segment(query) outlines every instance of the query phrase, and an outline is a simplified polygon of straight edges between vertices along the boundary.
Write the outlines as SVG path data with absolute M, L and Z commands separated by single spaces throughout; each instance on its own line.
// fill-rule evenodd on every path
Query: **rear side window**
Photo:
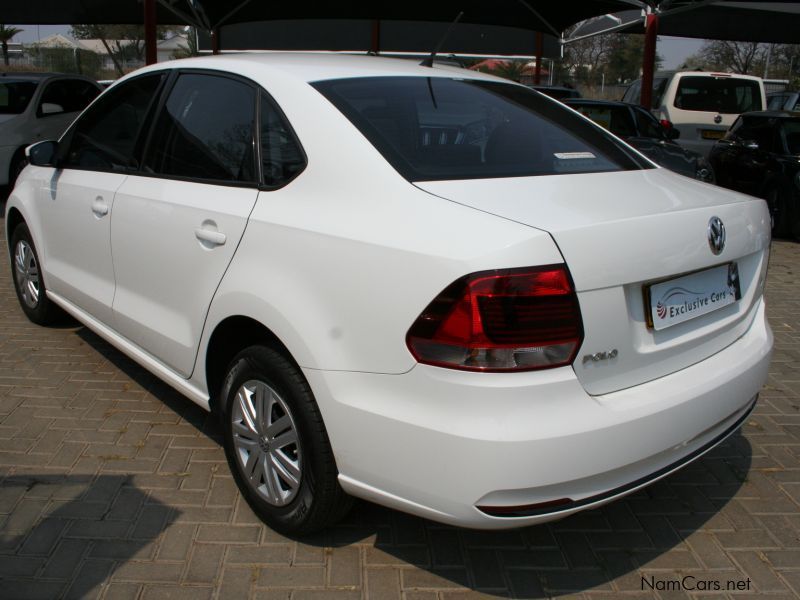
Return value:
M 345 115 L 399 173 L 411 181 L 512 177 L 614 171 L 645 167 L 614 139 L 578 117 L 561 105 L 522 86 L 501 83 L 436 77 L 376 77 L 321 81 L 313 85 Z
M 762 110 L 760 85 L 755 81 L 731 77 L 714 77 L 684 76 L 680 79 L 674 101 L 674 106 L 682 110 L 712 112 L 723 114 L 738 114 L 746 112 Z
M 574 108 L 593 121 L 618 136 L 623 137 L 631 137 L 636 135 L 636 127 L 630 110 L 625 106 L 616 106 L 587 104 L 583 105 L 569 104 Z
M 767 105 L 767 110 L 779 110 L 783 109 L 784 104 L 788 99 L 788 97 L 784 95 L 774 95 L 769 97 Z
M 268 186 L 282 186 L 292 179 L 304 169 L 306 164 L 305 156 L 293 132 L 281 113 L 266 94 L 262 92 L 260 103 L 261 111 L 260 130 L 262 169 L 263 183 Z
M 163 75 L 157 74 L 139 77 L 116 86 L 100 99 L 78 120 L 65 139 L 67 149 L 62 162 L 62 166 L 94 170 L 124 171 L 138 166 L 135 157 L 136 143 L 149 108 L 153 102 Z
M 0 114 L 20 114 L 24 112 L 36 90 L 37 84 L 29 81 L 4 81 L 0 83 Z
M 145 172 L 185 178 L 233 182 L 255 182 L 254 124 L 255 120 L 255 89 L 249 84 L 230 78 L 208 74 L 184 73 L 179 76 L 157 120 L 144 165 Z
M 665 138 L 663 128 L 656 118 L 650 113 L 640 108 L 634 108 L 633 111 L 636 117 L 639 135 L 643 137 L 662 139 Z

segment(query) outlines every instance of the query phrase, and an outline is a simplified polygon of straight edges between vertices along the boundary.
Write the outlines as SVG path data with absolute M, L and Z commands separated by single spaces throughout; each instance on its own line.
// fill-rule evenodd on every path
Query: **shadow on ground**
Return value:
M 693 559 L 684 539 L 711 521 L 739 490 L 750 468 L 752 452 L 749 442 L 738 432 L 708 454 L 674 474 L 626 498 L 596 510 L 586 511 L 554 523 L 508 531 L 475 531 L 446 526 L 360 501 L 342 523 L 314 536 L 293 539 L 302 545 L 330 548 L 365 546 L 367 563 L 417 566 L 404 574 L 404 588 L 467 588 L 499 597 L 536 598 L 595 589 L 613 591 L 610 581 L 630 592 L 643 590 L 641 569 L 675 569 Z M 205 435 L 221 444 L 220 430 L 214 418 L 110 346 L 92 332 L 82 327 L 76 333 L 128 376 Z M 270 541 L 279 541 L 282 537 L 271 532 Z M 140 550 L 130 545 L 131 555 Z
M 148 558 L 154 551 L 154 543 L 179 512 L 151 498 L 134 485 L 129 477 L 119 475 L 79 476 L 42 474 L 9 475 L 0 481 L 0 553 L 0 598 L 85 598 L 97 593 L 97 589 L 120 567 L 133 558 Z

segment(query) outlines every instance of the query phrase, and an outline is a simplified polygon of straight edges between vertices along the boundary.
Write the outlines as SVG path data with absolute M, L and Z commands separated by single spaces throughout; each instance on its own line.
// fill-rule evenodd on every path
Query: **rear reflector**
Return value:
M 563 366 L 571 363 L 582 340 L 582 324 L 577 298 L 565 265 L 552 265 L 543 267 L 488 271 L 471 274 L 461 278 L 449 286 L 432 301 L 412 326 L 407 335 L 407 346 L 420 363 L 465 370 L 493 372 L 530 370 Z

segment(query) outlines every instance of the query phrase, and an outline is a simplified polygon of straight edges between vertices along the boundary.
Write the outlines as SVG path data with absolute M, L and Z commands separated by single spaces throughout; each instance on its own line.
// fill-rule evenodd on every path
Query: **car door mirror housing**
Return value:
M 55 166 L 58 146 L 58 142 L 51 140 L 36 143 L 26 148 L 25 153 L 30 163 L 35 166 L 51 167 Z
M 40 111 L 42 116 L 52 115 L 64 113 L 64 107 L 59 104 L 53 103 L 42 103 Z

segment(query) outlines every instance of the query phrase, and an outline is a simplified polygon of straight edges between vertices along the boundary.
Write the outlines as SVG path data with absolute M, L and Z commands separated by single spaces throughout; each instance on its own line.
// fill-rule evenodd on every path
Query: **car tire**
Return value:
M 17 297 L 22 309 L 30 321 L 39 325 L 49 325 L 57 322 L 63 318 L 64 312 L 47 297 L 46 288 L 41 271 L 41 265 L 36 248 L 29 230 L 26 224 L 22 223 L 17 225 L 12 234 L 10 247 L 12 276 Z
M 779 187 L 773 187 L 767 191 L 766 197 L 771 219 L 773 237 L 781 237 L 786 235 L 789 231 L 789 216 L 787 213 L 789 207 L 783 190 Z
M 311 533 L 333 524 L 342 518 L 350 508 L 352 500 L 342 489 L 338 482 L 338 472 L 326 430 L 318 407 L 308 384 L 298 368 L 280 353 L 267 346 L 252 346 L 239 353 L 229 365 L 220 396 L 226 456 L 235 480 L 247 503 L 263 521 L 278 532 L 295 535 Z

